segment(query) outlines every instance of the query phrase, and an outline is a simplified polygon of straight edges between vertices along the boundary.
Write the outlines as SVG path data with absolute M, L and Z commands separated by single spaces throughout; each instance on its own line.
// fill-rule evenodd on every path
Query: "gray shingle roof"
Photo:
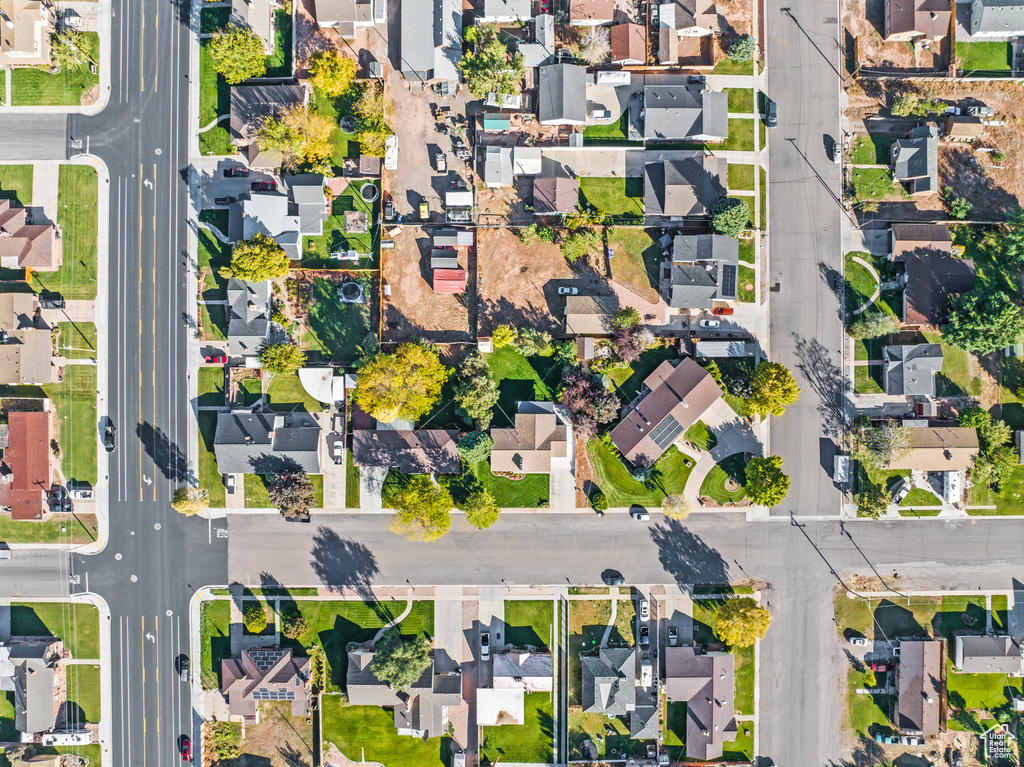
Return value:
M 657 160 L 646 162 L 644 166 L 644 205 L 645 215 L 675 217 L 708 215 L 711 208 L 726 192 L 725 178 L 728 166 L 726 160 L 696 152 L 694 157 L 669 160 Z
M 736 732 L 734 705 L 734 656 L 729 653 L 704 653 L 693 647 L 673 647 L 665 649 L 666 679 L 666 693 L 668 701 L 687 703 L 686 744 L 686 756 L 701 760 L 715 759 L 722 756 L 722 743 L 732 739 Z
M 702 86 L 649 86 L 644 88 L 644 138 L 651 140 L 684 140 L 688 139 L 723 140 L 728 137 L 728 96 L 724 93 L 703 90 Z
M 303 87 L 295 82 L 282 84 L 243 84 L 231 86 L 230 93 L 230 118 L 229 125 L 232 142 L 241 145 L 248 143 L 254 139 L 258 128 L 267 117 L 273 115 L 290 106 L 303 103 L 305 94 Z
M 462 51 L 462 10 L 460 0 L 400 0 L 400 70 L 404 78 L 414 81 L 436 79 L 450 81 L 461 81 L 461 74 L 458 66 Z
M 482 21 L 525 21 L 531 19 L 531 0 L 483 0 L 483 8 Z
M 227 284 L 227 298 L 229 306 L 228 331 L 229 350 L 231 355 L 256 356 L 260 346 L 267 340 L 270 324 L 269 318 L 270 282 L 251 283 L 232 277 Z
M 625 715 L 634 708 L 636 696 L 635 655 L 633 648 L 600 648 L 598 656 L 581 656 L 583 713 L 601 713 L 607 716 Z
M 894 179 L 900 182 L 910 182 L 912 193 L 935 192 L 938 188 L 937 154 L 938 150 L 938 131 L 932 124 L 916 127 L 904 137 L 893 142 L 891 153 L 891 161 Z
M 306 414 L 240 413 L 222 413 L 218 414 L 214 448 L 219 471 L 224 474 L 249 473 L 276 473 L 291 469 L 299 469 L 311 474 L 320 473 L 320 428 L 314 419 Z
M 677 235 L 674 240 L 668 295 L 670 306 L 677 308 L 711 309 L 715 300 L 735 300 L 737 296 L 738 254 L 738 239 L 715 234 L 702 234 L 689 236 Z
M 1020 674 L 1022 667 L 1021 645 L 1009 636 L 956 636 L 955 641 L 955 665 L 961 673 L 976 674 L 981 673 Z
M 971 36 L 1010 37 L 1024 34 L 1024 4 L 1017 0 L 973 0 L 970 7 L 970 32 Z
M 323 224 L 327 217 L 327 201 L 324 189 L 324 176 L 319 174 L 301 174 L 286 179 L 290 195 L 295 207 L 295 212 L 298 217 L 300 234 L 307 236 L 321 236 L 323 232 Z
M 919 344 L 915 345 L 885 346 L 883 350 L 884 389 L 886 394 L 898 396 L 920 396 L 931 397 L 935 396 L 935 376 L 942 370 L 943 358 L 941 344 Z
M 287 195 L 276 192 L 251 192 L 248 198 L 232 204 L 229 209 L 229 237 L 232 241 L 247 240 L 260 233 L 272 238 L 285 250 L 290 260 L 299 260 L 301 256 L 300 251 L 299 217 L 294 206 L 290 204 Z
M 586 67 L 572 64 L 549 64 L 539 67 L 539 100 L 538 119 L 543 124 L 584 124 L 586 120 Z

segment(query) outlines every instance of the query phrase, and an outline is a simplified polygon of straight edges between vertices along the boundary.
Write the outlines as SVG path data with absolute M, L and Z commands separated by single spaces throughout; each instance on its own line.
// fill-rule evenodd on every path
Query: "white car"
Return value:
M 576 295 L 579 293 L 579 289 L 575 287 L 558 287 L 558 295 Z
M 719 320 L 711 319 L 704 319 L 699 321 L 699 327 L 704 328 L 718 328 L 721 324 Z
M 647 622 L 650 616 L 649 609 L 649 601 L 646 599 L 641 599 L 639 602 L 639 614 L 641 622 Z
M 481 632 L 480 637 L 480 660 L 483 662 L 490 660 L 490 655 L 489 632 Z
M 895 505 L 899 505 L 906 497 L 909 493 L 911 488 L 910 484 L 905 477 L 894 486 L 892 494 L 892 503 Z
M 854 636 L 856 637 L 852 637 L 848 640 L 850 645 L 856 647 L 860 647 L 867 646 L 868 642 L 865 637 L 858 637 Z

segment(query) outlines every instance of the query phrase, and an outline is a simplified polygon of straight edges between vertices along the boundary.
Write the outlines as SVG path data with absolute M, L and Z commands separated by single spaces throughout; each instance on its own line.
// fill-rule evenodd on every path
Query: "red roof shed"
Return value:
M 433 289 L 435 293 L 440 293 L 455 294 L 464 293 L 466 289 L 466 273 L 464 269 L 435 269 L 433 272 Z

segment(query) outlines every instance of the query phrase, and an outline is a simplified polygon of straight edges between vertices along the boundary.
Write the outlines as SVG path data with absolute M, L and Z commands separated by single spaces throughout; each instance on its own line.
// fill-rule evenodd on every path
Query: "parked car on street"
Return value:
M 107 452 L 113 452 L 116 448 L 116 426 L 112 423 L 108 423 L 104 432 L 104 446 Z
M 576 295 L 579 293 L 579 289 L 575 287 L 558 287 L 558 295 Z
M 868 642 L 865 637 L 852 637 L 848 639 L 850 646 L 859 647 L 867 646 Z
M 649 629 L 646 625 L 640 628 L 640 644 L 642 649 L 645 649 L 649 647 Z
M 480 659 L 484 662 L 490 660 L 490 655 L 489 632 L 481 632 L 480 637 Z
M 191 740 L 186 736 L 182 736 L 180 747 L 181 756 L 183 761 L 187 762 L 191 762 L 192 758 L 192 747 Z
M 618 571 L 612 570 L 605 570 L 602 574 L 602 579 L 606 586 L 620 586 L 625 585 L 625 579 Z
M 249 169 L 244 167 L 233 166 L 224 169 L 223 174 L 226 177 L 247 177 L 249 174 Z
M 649 602 L 647 599 L 641 599 L 639 603 L 639 617 L 642 622 L 646 622 L 650 619 Z
M 704 319 L 699 321 L 699 327 L 704 328 L 716 328 L 720 327 L 721 322 L 718 320 Z
M 769 99 L 766 100 L 764 123 L 767 128 L 772 129 L 776 128 L 778 124 L 777 115 L 777 103 Z
M 629 513 L 632 518 L 637 521 L 646 521 L 650 520 L 650 514 L 644 509 L 632 509 Z
M 188 656 L 183 654 L 179 657 L 178 668 L 179 675 L 181 682 L 187 683 L 189 681 L 190 667 L 190 662 Z

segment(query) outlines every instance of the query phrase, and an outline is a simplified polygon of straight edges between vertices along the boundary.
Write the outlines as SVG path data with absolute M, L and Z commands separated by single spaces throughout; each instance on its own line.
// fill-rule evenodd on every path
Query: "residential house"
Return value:
M 569 0 L 569 13 L 570 25 L 577 26 L 596 26 L 609 24 L 613 23 L 615 12 L 615 0 Z
M 696 362 L 689 356 L 674 364 L 670 359 L 663 362 L 645 380 L 638 395 L 627 408 L 622 419 L 610 433 L 611 440 L 625 460 L 638 467 L 648 467 L 654 464 L 677 438 L 682 436 L 722 394 L 721 386 Z
M 657 159 L 658 153 L 649 153 L 653 157 L 644 163 L 644 209 L 646 217 L 681 218 L 691 216 L 709 216 L 713 205 L 727 193 L 728 160 L 696 151 L 690 157 L 681 156 L 687 154 L 672 152 L 673 156 L 680 155 L 679 159 Z
M 317 23 L 322 28 L 330 28 L 336 30 L 342 38 L 351 39 L 355 37 L 356 29 L 386 24 L 386 0 L 314 0 L 314 7 Z
M 567 418 L 552 402 L 519 401 L 513 428 L 492 428 L 490 433 L 494 443 L 491 453 L 490 462 L 492 472 L 505 472 L 515 474 L 551 474 L 553 460 L 561 458 L 564 463 L 572 456 L 572 429 Z
M 14 716 L 14 728 L 28 736 L 52 731 L 58 723 L 58 716 L 67 699 L 66 677 L 64 660 L 70 657 L 61 640 L 53 637 L 13 637 L 8 643 L 0 643 L 0 692 L 13 692 Z
M 982 137 L 985 132 L 985 124 L 979 117 L 950 115 L 945 118 L 943 126 L 943 139 L 950 143 L 970 143 Z
M 43 0 L 0 0 L 0 68 L 36 66 L 47 66 L 51 65 L 50 52 L 50 38 L 55 29 L 54 18 L 51 14 L 51 4 Z
M 913 252 L 904 251 L 897 259 L 905 265 L 905 283 L 902 317 L 904 326 L 913 329 L 937 327 L 945 322 L 951 298 L 973 290 L 975 282 L 975 266 L 972 260 L 955 258 L 944 254 L 939 249 L 933 250 L 922 248 Z
M 556 63 L 538 67 L 538 80 L 539 100 L 538 119 L 542 125 L 582 125 L 586 123 L 586 66 Z
M 418 83 L 433 80 L 457 84 L 462 78 L 458 66 L 462 56 L 462 4 L 457 0 L 404 0 L 400 4 L 400 23 L 399 46 L 402 77 Z
M 227 333 L 229 345 L 229 353 L 233 356 L 245 356 L 252 357 L 258 355 L 260 347 L 267 341 L 270 328 L 270 282 L 251 283 L 232 277 L 227 283 L 228 325 Z
M 614 314 L 619 308 L 618 296 L 574 295 L 566 296 L 566 307 L 564 317 L 565 332 L 569 335 L 584 336 L 610 336 L 612 332 L 611 320 Z
M 885 394 L 893 396 L 916 396 L 930 398 L 934 397 L 936 392 L 935 377 L 942 370 L 943 356 L 941 344 L 898 345 L 885 346 L 882 351 L 883 365 L 883 387 Z
M 945 640 L 902 639 L 900 643 L 900 653 L 896 664 L 897 690 L 894 725 L 901 734 L 932 737 L 945 729 L 942 713 L 944 708 L 943 701 L 946 690 Z
M 955 638 L 955 647 L 954 670 L 960 673 L 971 674 L 1001 674 L 1012 677 L 1019 677 L 1022 673 L 1022 645 L 1012 637 L 1004 635 L 967 636 L 957 634 Z
M 972 0 L 970 7 L 969 32 L 971 38 L 994 39 L 1007 39 L 1024 35 L 1024 4 L 1019 0 Z
M 321 176 L 312 176 L 320 182 L 291 181 L 288 193 L 274 192 L 252 192 L 229 206 L 229 226 L 228 237 L 231 242 L 247 240 L 259 233 L 272 238 L 279 244 L 291 260 L 300 260 L 303 256 L 301 249 L 304 236 L 321 236 L 328 209 Z
M 480 174 L 485 186 L 489 188 L 498 188 L 504 186 L 511 186 L 513 182 L 512 161 L 512 148 L 493 145 L 483 147 L 482 158 L 482 168 Z
M 214 449 L 219 471 L 223 474 L 273 474 L 288 470 L 301 470 L 309 474 L 321 473 L 321 430 L 315 418 L 306 412 L 280 413 L 252 413 L 246 410 L 238 412 L 218 412 Z
M 951 4 L 946 0 L 884 0 L 884 36 L 887 42 L 935 41 L 949 34 L 951 18 Z
M 307 93 L 303 86 L 297 83 L 275 84 L 244 84 L 231 86 L 229 129 L 231 143 L 236 146 L 250 168 L 267 170 L 280 168 L 283 154 L 278 150 L 261 151 L 257 138 L 258 130 L 265 120 L 271 117 L 277 117 L 287 109 L 306 103 Z
M 257 648 L 243 651 L 238 659 L 230 658 L 221 660 L 221 691 L 228 702 L 229 716 L 232 721 L 240 721 L 247 725 L 256 725 L 259 721 L 259 704 L 264 701 L 290 701 L 292 717 L 306 717 L 310 715 L 311 684 L 310 677 L 311 659 L 294 657 L 291 648 Z
M 702 761 L 710 761 L 722 757 L 723 743 L 735 739 L 737 732 L 734 705 L 734 656 L 727 652 L 703 652 L 697 647 L 664 647 L 665 659 L 666 693 L 669 703 L 686 703 L 686 731 L 685 740 L 687 757 Z
M 711 35 L 720 34 L 721 30 L 717 9 L 714 0 L 676 0 L 672 2 L 659 4 L 659 22 L 661 29 L 667 28 L 674 31 L 675 35 L 679 37 L 702 37 Z
M 529 21 L 532 17 L 531 0 L 482 0 L 479 21 L 485 23 L 513 23 Z
M 348 664 L 346 683 L 349 704 L 356 706 L 376 706 L 393 709 L 393 722 L 399 734 L 423 739 L 445 734 L 449 719 L 449 710 L 463 705 L 462 690 L 462 675 L 460 671 L 442 671 L 436 652 L 432 652 L 432 664 L 414 684 L 404 691 L 395 690 L 377 678 L 372 667 L 375 652 L 362 646 L 348 651 Z
M 647 48 L 645 27 L 634 23 L 614 24 L 610 31 L 611 63 L 622 65 L 642 65 L 646 63 Z
M 912 129 L 906 136 L 895 140 L 891 146 L 891 163 L 894 181 L 906 184 L 909 192 L 913 195 L 938 193 L 938 172 L 937 167 L 938 145 L 938 131 L 933 124 L 925 124 Z
M 518 50 L 523 57 L 524 66 L 529 69 L 548 64 L 553 61 L 556 46 L 554 17 L 550 14 L 542 14 L 534 18 L 533 43 L 519 43 Z M 520 148 L 516 147 L 517 153 Z
M 378 424 L 377 429 L 357 429 L 353 431 L 353 463 L 357 466 L 392 467 L 405 474 L 457 474 L 461 469 L 461 460 L 457 445 L 460 434 L 458 430 L 388 428 L 389 424 Z
M 671 308 L 711 310 L 714 301 L 733 300 L 737 299 L 738 255 L 738 242 L 736 238 L 713 234 L 675 235 L 672 256 L 663 262 L 661 286 L 663 293 Z
M 728 138 L 728 97 L 726 93 L 707 90 L 701 85 L 672 85 L 668 86 L 648 86 L 644 88 L 643 105 L 643 134 L 646 141 L 665 141 L 720 142 Z
M 250 28 L 260 39 L 264 45 L 264 51 L 268 56 L 274 52 L 275 44 L 276 26 L 274 16 L 274 3 L 270 0 L 231 0 L 231 9 L 230 20 L 233 25 Z
M 50 272 L 58 270 L 62 264 L 62 243 L 59 230 L 52 223 L 32 224 L 29 210 L 11 199 L 0 199 L 0 267 L 7 269 L 32 269 L 33 271 Z
M 0 469 L 0 506 L 10 509 L 11 519 L 16 521 L 27 520 L 40 521 L 47 510 L 46 495 L 51 487 L 51 415 L 47 409 L 39 412 L 8 412 L 7 442 L 3 448 Z
M 0 293 L 0 382 L 17 385 L 24 384 L 48 384 L 53 382 L 57 368 L 52 363 L 52 346 L 51 329 L 38 317 L 38 305 L 36 297 L 29 293 Z
M 576 210 L 578 206 L 579 190 L 580 184 L 577 178 L 546 177 L 535 179 L 533 189 L 533 202 L 535 215 L 562 215 Z
M 658 726 L 657 707 L 648 705 L 637 705 L 636 695 L 637 689 L 636 669 L 637 663 L 634 648 L 611 648 L 601 647 L 597 656 L 581 656 L 583 713 L 598 713 L 610 717 L 628 717 L 631 738 L 639 740 L 652 739 L 658 737 Z
M 886 464 L 886 468 L 892 471 L 907 470 L 954 472 L 964 472 L 972 467 L 979 450 L 977 429 L 945 426 L 934 427 L 928 426 L 926 421 L 903 421 L 909 435 L 909 448 L 905 455 Z
M 497 689 L 520 689 L 526 692 L 551 692 L 553 688 L 553 665 L 551 652 L 514 652 L 494 654 L 492 662 L 493 687 Z
M 907 255 L 951 255 L 952 238 L 948 225 L 944 224 L 918 223 L 893 223 L 890 228 L 890 258 L 895 261 L 904 259 Z
M 294 210 L 299 220 L 299 233 L 303 236 L 322 236 L 324 232 L 323 224 L 331 212 L 325 189 L 325 177 L 321 174 L 299 174 L 292 176 L 285 176 L 282 182 L 289 195 L 290 211 Z M 354 186 L 351 192 L 359 193 Z

